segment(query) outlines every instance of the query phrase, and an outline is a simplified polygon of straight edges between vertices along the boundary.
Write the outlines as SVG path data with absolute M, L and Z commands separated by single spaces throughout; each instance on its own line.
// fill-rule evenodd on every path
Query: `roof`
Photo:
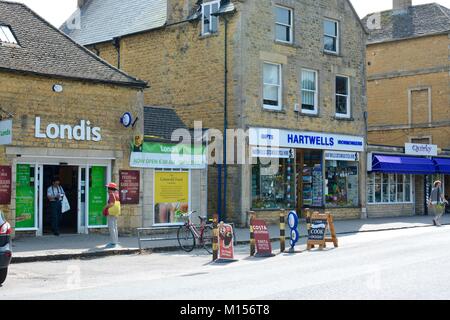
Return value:
M 62 25 L 60 29 L 74 40 L 83 45 L 87 45 L 109 41 L 116 37 L 132 34 L 161 27 L 165 25 L 167 18 L 167 0 L 87 0 L 85 5 L 79 8 L 81 28 L 77 29 L 69 28 L 71 24 L 72 18 Z
M 173 132 L 178 129 L 184 129 L 188 130 L 188 128 L 172 108 L 160 107 L 148 106 L 144 106 L 144 135 L 147 137 L 152 137 L 152 138 L 170 141 L 172 136 Z
M 20 3 L 0 1 L 0 24 L 6 25 L 10 27 L 18 41 L 19 46 L 0 45 L 0 70 L 66 78 L 99 82 L 143 88 L 147 86 L 146 82 L 138 80 L 119 70 L 98 57 L 90 51 L 73 41 L 26 6 Z
M 450 31 L 450 9 L 442 6 L 436 3 L 431 3 L 423 5 L 412 6 L 407 9 L 402 11 L 392 10 L 381 12 L 381 28 L 368 30 L 369 34 L 368 44 L 377 43 L 414 38 L 424 36 L 446 33 Z M 372 14 L 365 17 L 363 20 L 364 25 L 367 25 L 367 19 L 374 15 Z

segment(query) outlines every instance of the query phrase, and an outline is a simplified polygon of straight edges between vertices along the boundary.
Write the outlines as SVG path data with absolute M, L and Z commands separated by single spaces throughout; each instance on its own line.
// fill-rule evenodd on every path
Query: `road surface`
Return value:
M 247 258 L 248 246 L 237 247 L 238 262 L 225 265 L 210 265 L 210 257 L 200 249 L 192 254 L 174 253 L 112 257 L 92 260 L 32 263 L 12 265 L 8 279 L 0 290 L 0 300 L 15 299 L 115 299 L 123 300 L 132 299 L 202 300 L 207 299 L 241 300 L 292 299 L 298 300 L 317 299 L 450 299 L 450 226 L 439 228 L 426 228 L 354 234 L 339 238 L 341 248 L 322 251 L 304 252 L 293 255 L 283 254 L 267 259 Z M 297 249 L 305 249 L 304 244 Z

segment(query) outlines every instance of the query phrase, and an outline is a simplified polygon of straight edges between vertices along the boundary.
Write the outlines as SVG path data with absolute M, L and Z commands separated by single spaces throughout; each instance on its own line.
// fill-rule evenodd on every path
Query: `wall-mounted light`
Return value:
M 55 84 L 54 86 L 53 84 L 52 90 L 57 93 L 59 93 L 63 92 L 63 86 L 59 84 Z

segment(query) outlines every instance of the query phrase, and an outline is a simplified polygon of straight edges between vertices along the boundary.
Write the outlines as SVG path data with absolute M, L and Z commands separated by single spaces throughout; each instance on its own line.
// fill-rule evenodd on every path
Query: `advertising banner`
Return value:
M 103 208 L 105 207 L 107 200 L 107 188 L 105 187 L 106 183 L 106 167 L 92 167 L 91 170 L 90 182 L 89 195 L 89 227 L 98 226 L 107 226 L 107 218 L 103 216 Z
M 133 151 L 130 158 L 130 167 L 139 168 L 159 168 L 163 169 L 167 168 L 188 169 L 205 169 L 207 164 L 206 157 L 206 149 L 204 146 L 194 147 L 190 146 L 192 145 L 156 143 L 149 143 L 145 142 L 138 148 L 133 146 Z
M 0 166 L 0 205 L 9 205 L 11 202 L 11 183 L 12 173 L 11 166 Z
M 119 186 L 120 190 L 121 204 L 139 204 L 140 184 L 140 172 L 135 170 L 121 170 L 119 173 L 120 177 L 120 181 Z
M 26 164 L 17 164 L 16 183 L 16 229 L 35 228 L 35 196 L 34 177 L 32 177 L 31 166 Z
M 262 257 L 268 257 L 273 256 L 272 251 L 269 232 L 268 228 L 264 220 L 258 220 L 254 219 L 251 224 L 253 229 L 255 239 L 256 247 L 256 255 Z
M 175 214 L 177 210 L 181 210 L 183 212 L 189 212 L 189 172 L 155 172 L 154 191 L 154 200 L 155 224 L 159 224 L 176 223 Z
M 219 226 L 219 252 L 218 259 L 221 260 L 234 260 L 234 256 L 233 231 L 233 227 L 230 225 L 222 222 Z

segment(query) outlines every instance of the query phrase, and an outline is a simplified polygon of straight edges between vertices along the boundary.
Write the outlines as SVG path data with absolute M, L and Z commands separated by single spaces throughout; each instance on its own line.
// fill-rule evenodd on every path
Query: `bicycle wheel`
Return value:
M 207 225 L 204 230 L 203 237 L 203 246 L 206 251 L 210 254 L 214 253 L 213 252 L 212 247 L 213 234 L 213 230 L 212 226 Z
M 177 235 L 177 239 L 180 247 L 183 251 L 187 252 L 191 252 L 194 250 L 195 246 L 195 239 L 194 235 L 192 231 L 189 227 L 185 226 L 181 226 L 178 230 Z

